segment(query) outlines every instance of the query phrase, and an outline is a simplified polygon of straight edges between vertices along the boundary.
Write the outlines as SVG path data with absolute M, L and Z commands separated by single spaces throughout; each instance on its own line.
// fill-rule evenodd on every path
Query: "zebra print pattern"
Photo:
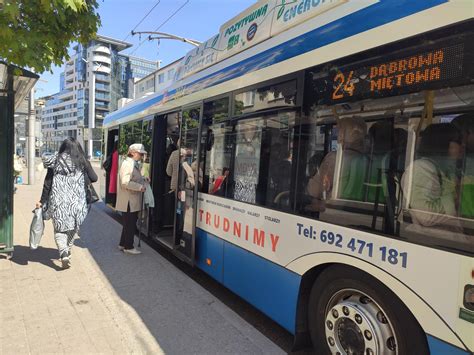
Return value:
M 67 256 L 69 256 L 74 243 L 74 239 L 76 232 L 77 231 L 70 231 L 66 232 L 56 232 L 54 236 L 55 240 L 58 250 L 60 258 Z
M 45 159 L 44 164 L 45 168 L 52 168 L 54 172 L 53 182 L 49 198 L 48 211 L 51 216 L 55 232 L 65 232 L 73 230 L 78 230 L 86 218 L 88 211 L 86 200 L 85 184 L 83 171 L 77 170 L 68 154 L 63 153 L 60 155 L 54 155 Z

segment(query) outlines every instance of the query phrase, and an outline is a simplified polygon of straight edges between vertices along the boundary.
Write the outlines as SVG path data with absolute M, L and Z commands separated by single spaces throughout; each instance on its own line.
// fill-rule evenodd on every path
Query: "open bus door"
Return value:
M 197 165 L 198 153 L 199 121 L 200 107 L 178 112 L 173 112 L 157 116 L 154 124 L 151 177 L 151 181 L 155 202 L 155 207 L 149 211 L 149 223 L 150 236 L 156 241 L 173 251 L 181 259 L 193 265 L 195 244 L 194 239 L 196 195 L 199 187 L 196 183 L 201 179 L 195 169 Z
M 150 236 L 156 241 L 168 248 L 172 250 L 174 245 L 175 193 L 171 185 L 171 178 L 167 173 L 167 168 L 170 157 L 173 151 L 177 149 L 177 144 L 179 136 L 179 122 L 180 112 L 173 112 L 167 114 L 156 116 L 154 121 L 153 140 L 153 144 L 151 158 L 151 184 L 155 201 L 155 207 L 149 210 L 149 224 Z
M 178 153 L 175 153 L 175 163 L 178 168 L 178 178 L 176 198 L 176 206 L 174 248 L 179 257 L 191 264 L 194 264 L 195 252 L 195 237 L 196 215 L 197 201 L 199 186 L 202 182 L 203 174 L 199 157 L 200 141 L 200 120 L 201 106 L 194 106 L 183 110 L 181 118 L 181 126 L 180 144 L 178 149 Z
M 105 201 L 104 202 L 110 206 L 115 208 L 116 198 L 116 189 L 110 188 L 111 180 L 116 184 L 117 178 L 111 179 L 111 173 L 113 173 L 112 164 L 111 160 L 114 151 L 118 149 L 119 129 L 112 129 L 108 131 L 104 131 L 107 136 L 103 143 L 105 146 L 103 150 L 102 164 L 109 159 L 109 163 L 110 165 L 107 170 L 104 171 L 104 175 L 100 174 L 100 194 L 104 197 Z

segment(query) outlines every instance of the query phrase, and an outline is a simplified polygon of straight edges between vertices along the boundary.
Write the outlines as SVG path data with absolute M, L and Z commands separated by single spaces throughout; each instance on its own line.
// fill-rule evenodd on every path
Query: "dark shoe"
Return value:
M 70 268 L 71 264 L 69 257 L 63 257 L 62 259 L 61 257 L 62 267 L 63 269 L 67 269 Z
M 69 257 L 68 252 L 64 252 L 60 255 L 60 259 L 62 264 L 62 268 L 65 269 L 69 268 L 71 265 L 71 263 Z

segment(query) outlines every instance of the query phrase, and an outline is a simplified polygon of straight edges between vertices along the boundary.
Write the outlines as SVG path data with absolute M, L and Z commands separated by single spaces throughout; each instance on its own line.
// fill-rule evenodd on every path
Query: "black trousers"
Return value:
M 138 217 L 138 212 L 130 212 L 130 207 L 128 204 L 127 208 L 127 212 L 122 212 L 123 223 L 123 228 L 120 243 L 119 245 L 127 249 L 132 249 L 134 246 L 134 236 L 137 230 L 136 224 Z

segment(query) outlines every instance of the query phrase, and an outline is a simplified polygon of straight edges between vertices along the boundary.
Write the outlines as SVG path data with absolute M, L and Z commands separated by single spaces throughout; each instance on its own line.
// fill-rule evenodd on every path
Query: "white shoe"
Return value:
M 123 252 L 127 254 L 134 255 L 138 255 L 142 253 L 142 252 L 134 248 L 130 249 L 124 249 Z
M 124 247 L 122 246 L 118 246 L 118 248 L 120 251 L 124 251 Z

